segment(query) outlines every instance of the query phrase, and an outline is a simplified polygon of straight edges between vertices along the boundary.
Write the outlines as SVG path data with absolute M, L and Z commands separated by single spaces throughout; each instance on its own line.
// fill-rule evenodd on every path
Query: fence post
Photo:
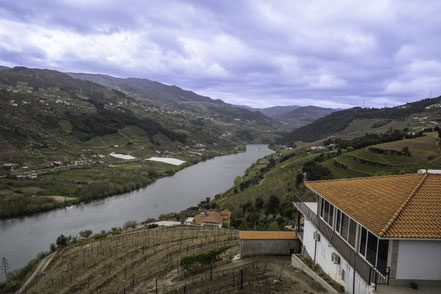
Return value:
M 155 281 L 155 293 L 158 294 L 157 280 L 156 278 Z
M 243 288 L 243 269 L 241 269 L 240 272 L 240 290 L 244 289 Z

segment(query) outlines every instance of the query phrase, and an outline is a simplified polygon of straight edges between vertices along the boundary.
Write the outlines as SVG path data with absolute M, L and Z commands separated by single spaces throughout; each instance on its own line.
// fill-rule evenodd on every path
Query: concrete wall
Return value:
M 296 254 L 299 250 L 299 240 L 251 240 L 247 239 L 245 240 L 240 240 L 240 246 L 241 256 L 243 257 L 257 255 L 290 255 L 293 249 Z
M 335 293 L 333 294 L 339 293 L 317 274 L 300 260 L 294 253 L 292 256 L 291 265 L 295 268 L 302 270 L 305 274 L 309 276 L 324 288 L 327 292 L 328 293 Z
M 314 250 L 316 250 L 316 262 L 323 270 L 328 275 L 337 282 L 345 287 L 345 293 L 353 294 L 353 280 L 354 274 L 352 266 L 344 259 L 342 257 L 330 243 L 321 233 L 321 239 L 317 243 L 316 249 L 315 248 L 315 241 L 313 238 L 313 233 L 318 229 L 309 221 L 305 219 L 304 228 L 304 238 L 303 246 L 309 256 L 313 259 L 314 257 Z M 369 294 L 369 287 L 365 281 L 356 273 L 355 276 L 355 294 Z M 334 264 L 332 261 L 332 253 L 337 253 L 340 257 L 340 264 Z M 344 279 L 340 278 L 339 271 L 344 270 Z
M 399 240 L 398 253 L 396 276 L 397 280 L 403 279 L 408 280 L 441 280 L 441 241 L 425 241 Z

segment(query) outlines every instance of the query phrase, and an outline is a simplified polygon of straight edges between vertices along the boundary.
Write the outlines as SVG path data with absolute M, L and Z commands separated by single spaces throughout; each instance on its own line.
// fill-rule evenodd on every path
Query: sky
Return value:
M 21 65 L 29 67 L 56 69 L 61 71 L 99 73 L 120 77 L 138 77 L 175 85 L 228 103 L 260 107 L 280 105 L 310 105 L 339 108 L 356 106 L 377 107 L 392 106 L 441 95 L 441 1 L 435 0 L 414 1 L 398 0 L 343 1 L 297 0 L 276 1 L 244 0 L 197 0 L 189 1 L 159 0 L 120 1 L 114 0 L 0 0 L 0 65 L 9 66 Z

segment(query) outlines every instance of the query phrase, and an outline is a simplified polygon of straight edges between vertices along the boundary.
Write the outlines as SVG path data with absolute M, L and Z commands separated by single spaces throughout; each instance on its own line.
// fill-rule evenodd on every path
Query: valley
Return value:
M 178 88 L 142 79 L 122 79 L 99 75 L 65 73 L 17 67 L 0 71 L 0 106 L 6 115 L 1 118 L 0 137 L 2 168 L 0 172 L 0 217 L 5 219 L 37 213 L 67 206 L 67 210 L 52 213 L 70 220 L 67 226 L 62 222 L 52 235 L 41 231 L 42 242 L 32 256 L 42 250 L 41 257 L 54 236 L 62 232 L 75 236 L 80 229 L 93 228 L 94 232 L 114 226 L 118 228 L 124 221 L 133 218 L 140 222 L 148 218 L 176 221 L 183 221 L 187 215 L 183 209 L 198 204 L 197 208 L 228 208 L 231 212 L 231 228 L 245 230 L 292 230 L 297 213 L 291 201 L 295 195 L 303 200 L 314 199 L 314 194 L 302 184 L 305 179 L 314 180 L 413 173 L 420 169 L 441 169 L 441 152 L 439 126 L 441 114 L 441 98 L 426 99 L 387 109 L 356 108 L 340 110 L 311 107 L 287 107 L 255 110 L 237 107 Z M 153 278 L 167 273 L 167 280 L 160 282 L 167 291 L 179 291 L 192 283 L 195 292 L 219 287 L 188 280 L 179 273 L 177 262 L 182 254 L 164 257 L 172 263 L 163 271 L 137 276 L 138 268 L 142 263 L 139 255 L 142 242 L 133 236 L 132 270 L 124 272 L 124 278 L 114 278 L 124 269 L 120 265 L 103 267 L 103 260 L 87 266 L 94 278 L 98 272 L 111 276 L 94 281 L 84 277 L 74 281 L 72 272 L 69 284 L 55 275 L 70 257 L 56 258 L 49 268 L 54 272 L 31 286 L 30 291 L 62 291 L 84 288 L 86 284 L 97 291 L 117 287 L 115 283 L 130 291 L 153 291 Z M 228 161 L 229 156 L 249 156 L 238 172 L 232 169 L 222 171 L 228 179 L 217 191 L 211 190 L 208 169 L 196 174 L 200 183 L 172 186 L 188 198 L 171 204 L 164 193 L 177 196 L 162 186 L 160 179 L 172 181 L 174 177 L 190 172 L 201 164 L 210 164 L 210 159 Z M 237 230 L 218 230 L 216 235 L 230 234 L 227 239 L 218 239 L 212 247 L 199 244 L 199 249 L 209 250 L 232 245 L 230 252 L 237 251 Z M 100 205 L 127 219 L 108 219 L 94 209 Z M 62 256 L 80 246 L 83 252 L 88 245 L 72 245 L 56 250 Z M 146 186 L 153 191 L 159 187 L 145 207 L 145 199 L 140 198 Z M 217 277 L 223 279 L 234 278 L 226 267 Z M 89 257 L 100 257 L 101 242 L 91 246 L 97 251 Z M 86 203 L 119 194 L 123 195 L 101 202 L 92 202 L 90 208 Z M 34 261 L 20 279 L 20 284 L 35 266 Z M 275 153 L 261 145 L 245 145 L 252 143 L 270 144 Z M 186 229 L 173 228 L 176 234 L 186 234 Z M 251 273 L 262 274 L 253 262 Z M 254 154 L 249 158 L 250 146 L 257 146 Z M 172 250 L 174 245 L 169 242 L 162 250 Z M 139 197 L 131 208 L 129 197 Z M 109 254 L 118 248 L 108 243 Z M 244 269 L 251 265 L 249 260 L 243 263 Z M 251 292 L 257 281 L 249 282 Z M 198 185 L 202 192 L 193 192 Z M 156 243 L 147 250 L 156 250 Z M 46 216 L 37 214 L 42 221 Z M 233 291 L 236 286 L 224 291 Z

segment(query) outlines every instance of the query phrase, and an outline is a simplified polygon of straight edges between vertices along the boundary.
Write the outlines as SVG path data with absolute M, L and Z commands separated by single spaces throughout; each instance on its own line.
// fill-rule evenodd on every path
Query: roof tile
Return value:
M 385 176 L 376 177 L 318 181 L 305 183 L 310 189 L 329 201 L 350 216 L 374 233 L 381 237 L 394 238 L 441 238 L 441 174 L 411 174 L 409 175 Z
M 252 239 L 259 240 L 280 239 L 287 239 L 285 240 L 293 239 L 297 239 L 296 234 L 295 232 L 291 231 L 240 231 L 239 235 L 240 239 Z

